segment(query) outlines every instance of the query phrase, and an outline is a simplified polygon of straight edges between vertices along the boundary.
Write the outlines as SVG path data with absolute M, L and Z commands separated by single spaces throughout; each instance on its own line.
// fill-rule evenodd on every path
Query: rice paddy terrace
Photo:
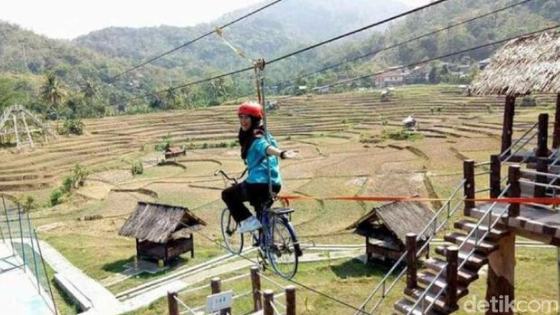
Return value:
M 446 86 L 431 87 L 409 87 L 396 90 L 388 101 L 382 101 L 378 92 L 365 92 L 293 97 L 279 100 L 280 108 L 270 116 L 270 130 L 278 137 L 325 134 L 346 137 L 355 137 L 367 132 L 373 128 L 383 126 L 400 128 L 402 119 L 413 113 L 419 122 L 419 132 L 426 137 L 449 138 L 472 138 L 481 135 L 497 137 L 501 134 L 501 122 L 503 99 L 499 97 L 464 97 L 458 88 Z M 174 144 L 190 144 L 200 148 L 205 144 L 229 144 L 236 139 L 238 123 L 235 111 L 236 105 L 224 105 L 202 109 L 110 117 L 85 121 L 86 135 L 77 137 L 60 137 L 54 142 L 29 152 L 14 153 L 5 151 L 0 153 L 3 162 L 0 166 L 0 190 L 6 192 L 30 191 L 51 187 L 77 163 L 94 170 L 113 167 L 124 160 L 142 155 L 146 145 L 150 146 L 169 135 Z M 552 96 L 537 96 L 538 104 L 553 103 Z M 516 130 L 521 131 L 526 128 L 521 120 Z

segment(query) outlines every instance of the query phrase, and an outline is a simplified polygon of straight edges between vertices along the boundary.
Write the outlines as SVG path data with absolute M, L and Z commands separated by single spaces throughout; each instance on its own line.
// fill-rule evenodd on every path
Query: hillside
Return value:
M 167 26 L 144 28 L 106 28 L 80 37 L 72 41 L 54 40 L 38 35 L 14 25 L 0 22 L 0 90 L 16 92 L 0 99 L 0 109 L 15 102 L 24 103 L 45 114 L 54 108 L 62 116 L 86 116 L 113 114 L 119 110 L 138 112 L 216 105 L 235 97 L 250 94 L 253 89 L 253 82 L 249 73 L 165 93 L 147 94 L 173 86 L 247 66 L 248 61 L 239 57 L 215 34 L 129 74 L 109 84 L 112 76 L 150 57 L 179 45 L 208 31 L 214 25 L 220 25 L 251 10 L 247 8 L 226 15 L 214 22 L 185 28 Z M 293 93 L 287 87 L 295 84 L 313 86 L 368 73 L 373 69 L 380 69 L 398 64 L 406 64 L 540 28 L 560 20 L 559 2 L 536 0 L 500 13 L 383 53 L 374 58 L 336 68 L 299 82 L 295 82 L 298 75 L 388 46 L 442 27 L 514 3 L 504 0 L 490 2 L 479 0 L 460 0 L 442 4 L 391 23 L 387 28 L 376 28 L 288 59 L 268 67 L 266 74 L 267 85 L 278 87 L 270 92 Z M 407 10 L 400 2 L 392 1 L 381 4 L 363 0 L 348 3 L 341 0 L 321 1 L 304 0 L 282 2 L 224 30 L 225 38 L 252 58 L 263 57 L 270 59 L 313 43 Z M 64 95 L 62 104 L 45 104 L 39 93 L 47 72 L 53 72 L 59 82 Z M 474 63 L 491 55 L 495 47 L 489 47 L 447 60 L 454 62 Z M 84 88 L 95 88 L 96 99 L 84 100 Z M 369 87 L 371 80 L 365 80 L 352 86 Z M 87 108 L 98 107 L 94 112 Z

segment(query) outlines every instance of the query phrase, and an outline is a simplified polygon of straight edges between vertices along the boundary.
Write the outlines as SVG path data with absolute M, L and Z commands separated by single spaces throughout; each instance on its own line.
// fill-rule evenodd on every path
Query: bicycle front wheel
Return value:
M 238 232 L 238 224 L 232 217 L 229 209 L 225 208 L 222 212 L 221 219 L 221 229 L 223 238 L 226 246 L 229 251 L 234 254 L 239 254 L 243 249 L 243 235 Z
M 296 250 L 297 242 L 294 230 L 289 222 L 285 217 L 275 216 L 272 223 L 271 236 L 270 245 L 268 249 L 268 256 L 270 264 L 276 273 L 287 279 L 291 279 L 296 274 L 298 266 L 298 254 Z

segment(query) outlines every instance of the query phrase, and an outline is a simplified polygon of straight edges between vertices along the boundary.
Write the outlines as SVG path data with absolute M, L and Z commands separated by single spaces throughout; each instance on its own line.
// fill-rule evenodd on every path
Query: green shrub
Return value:
M 84 130 L 84 123 L 79 119 L 68 119 L 64 120 L 63 125 L 58 127 L 57 132 L 62 135 L 68 135 L 72 134 L 77 135 L 82 135 Z
M 61 203 L 61 200 L 63 196 L 63 192 L 58 188 L 54 190 L 53 190 L 50 195 L 50 204 L 51 206 L 55 206 Z
M 84 185 L 86 177 L 89 175 L 89 171 L 85 168 L 78 164 L 76 164 L 73 169 L 72 172 L 72 186 L 73 188 L 77 188 Z
M 170 135 L 165 135 L 159 143 L 155 145 L 155 150 L 158 151 L 165 151 L 169 149 L 171 145 L 171 139 Z
M 131 167 L 131 172 L 133 176 L 143 174 L 143 165 L 142 161 L 138 160 L 134 160 Z
M 423 137 L 422 135 L 415 132 L 410 132 L 412 131 L 401 129 L 403 130 L 383 130 L 382 134 L 382 138 L 384 139 L 399 140 L 408 140 L 412 141 L 420 139 L 424 138 Z
M 66 193 L 70 192 L 74 185 L 74 182 L 71 176 L 69 177 L 65 177 L 63 180 L 62 185 L 59 189 L 62 193 Z
M 17 203 L 22 207 L 23 211 L 28 212 L 36 208 L 36 205 L 35 200 L 32 196 L 28 195 L 27 196 L 23 195 L 17 199 Z

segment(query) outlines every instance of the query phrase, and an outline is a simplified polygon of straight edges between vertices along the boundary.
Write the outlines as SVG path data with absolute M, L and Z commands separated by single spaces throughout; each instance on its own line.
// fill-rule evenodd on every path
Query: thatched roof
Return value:
M 138 202 L 136 209 L 121 228 L 119 232 L 119 235 L 160 243 L 164 243 L 174 238 L 179 238 L 185 236 L 189 230 L 195 230 L 206 224 L 203 220 L 197 217 L 186 208 L 178 206 L 169 205 L 145 202 Z
M 425 227 L 433 217 L 433 212 L 424 203 L 416 201 L 399 201 L 385 204 L 375 208 L 367 214 L 362 217 L 346 229 L 364 230 L 366 230 L 370 227 L 377 226 L 381 223 L 388 229 L 395 234 L 400 241 L 404 244 L 406 243 L 406 233 L 414 233 L 418 234 L 423 231 Z
M 551 93 L 560 93 L 560 32 L 549 32 L 518 38 L 509 42 L 495 53 L 488 66 L 475 80 L 472 85 L 474 94 L 485 95 L 495 95 L 499 94 L 516 96 L 528 94 L 532 92 Z

